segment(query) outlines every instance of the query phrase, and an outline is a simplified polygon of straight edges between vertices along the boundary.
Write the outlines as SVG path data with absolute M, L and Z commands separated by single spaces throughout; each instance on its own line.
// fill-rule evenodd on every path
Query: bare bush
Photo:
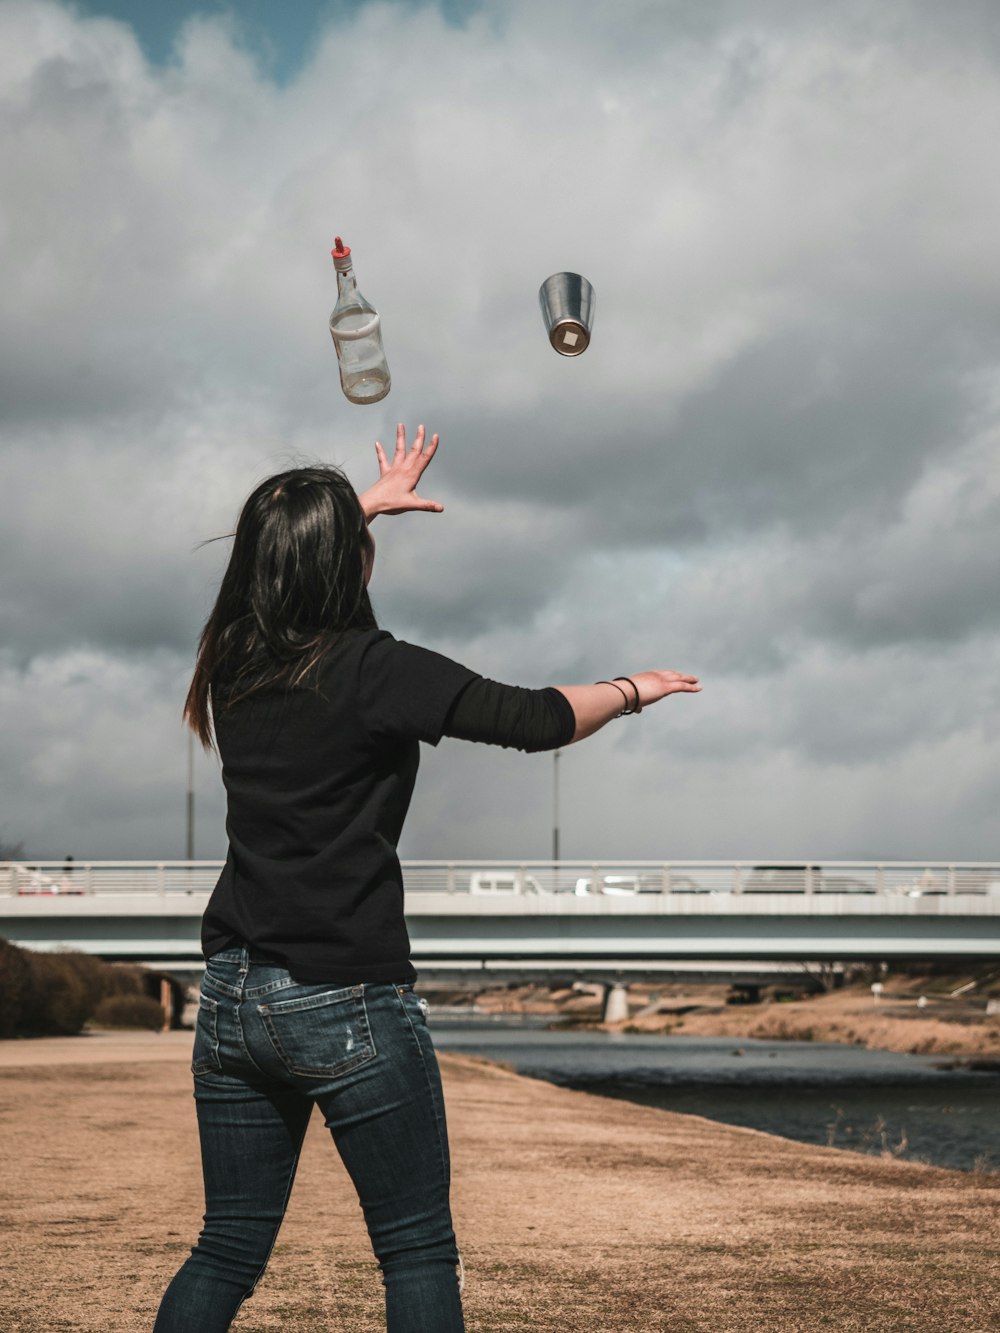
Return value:
M 164 1024 L 164 1010 L 158 1002 L 149 996 L 136 994 L 118 994 L 107 996 L 99 1002 L 93 1016 L 95 1023 L 102 1027 L 119 1028 L 136 1028 L 160 1031 Z
M 30 984 L 30 966 L 24 951 L 0 938 L 0 1038 L 10 1038 L 19 1031 Z
M 154 1006 L 158 1015 L 156 1027 L 162 1026 L 163 1012 L 159 1003 L 149 995 L 149 986 L 158 982 L 141 968 L 111 966 L 88 954 L 69 951 L 46 952 L 25 950 L 0 939 L 0 1037 L 63 1035 L 75 1035 L 90 1020 L 106 998 L 122 997 Z M 140 1026 L 147 1026 L 152 1009 L 146 1009 L 146 1020 Z

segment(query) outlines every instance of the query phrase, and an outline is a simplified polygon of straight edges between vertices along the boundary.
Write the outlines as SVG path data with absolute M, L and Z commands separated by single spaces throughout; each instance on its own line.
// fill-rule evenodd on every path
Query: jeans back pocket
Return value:
M 200 993 L 191 1068 L 194 1075 L 221 1071 L 221 1064 L 219 1053 L 218 1024 L 218 1001 Z
M 258 1005 L 257 1010 L 270 1043 L 279 1061 L 290 1074 L 303 1077 L 328 1078 L 346 1073 L 374 1058 L 376 1053 L 364 1000 L 364 987 L 359 985 L 350 988 L 323 992 Z

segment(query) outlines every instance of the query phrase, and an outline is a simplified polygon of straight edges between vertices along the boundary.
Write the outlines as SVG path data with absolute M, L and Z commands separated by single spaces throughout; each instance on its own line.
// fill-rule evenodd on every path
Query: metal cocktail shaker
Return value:
M 594 290 L 586 278 L 576 273 L 561 272 L 546 278 L 539 291 L 539 299 L 550 342 L 555 351 L 564 356 L 578 356 L 589 346 L 595 301 Z

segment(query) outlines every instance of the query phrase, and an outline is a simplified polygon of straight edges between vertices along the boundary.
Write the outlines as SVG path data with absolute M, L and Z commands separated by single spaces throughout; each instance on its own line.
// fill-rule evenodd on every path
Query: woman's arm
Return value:
M 567 699 L 576 721 L 576 729 L 569 742 L 551 739 L 560 725 L 553 715 L 547 717 L 541 691 L 520 691 L 515 699 L 513 687 L 498 686 L 495 682 L 482 682 L 483 690 L 473 691 L 458 717 L 461 738 L 542 748 L 583 740 L 624 712 L 636 712 L 672 693 L 700 691 L 699 678 L 668 670 L 653 670 L 618 679 L 617 683 L 601 682 L 589 686 L 553 686 Z M 379 480 L 358 496 L 367 522 L 381 513 L 396 514 L 413 511 L 443 512 L 443 504 L 418 497 L 415 487 L 438 449 L 439 437 L 436 433 L 427 441 L 424 425 L 419 425 L 413 444 L 407 450 L 404 424 L 398 423 L 394 456 L 390 463 L 380 442 L 375 445 L 380 471 Z
M 444 735 L 458 739 L 516 748 L 531 753 L 558 748 L 570 744 L 576 725 L 573 710 L 561 692 L 552 687 L 533 689 L 508 685 L 480 677 L 466 685 L 450 708 L 443 730 Z
M 612 683 L 603 682 L 590 686 L 572 686 L 529 689 L 478 678 L 466 685 L 453 703 L 444 724 L 443 734 L 454 738 L 517 748 L 530 753 L 565 746 L 591 735 L 625 710 L 635 712 L 672 692 L 699 692 L 697 678 L 674 672 L 648 672 Z
M 624 711 L 636 712 L 674 693 L 692 693 L 701 691 L 701 686 L 696 677 L 669 670 L 652 670 L 621 678 L 616 682 L 604 682 L 583 686 L 555 686 L 569 702 L 576 718 L 576 730 L 572 738 L 573 743 L 593 734 Z
M 402 422 L 397 427 L 395 452 L 391 463 L 387 458 L 382 444 L 377 441 L 375 446 L 380 472 L 379 480 L 358 496 L 368 524 L 380 513 L 397 514 L 413 511 L 442 513 L 443 506 L 440 502 L 424 500 L 416 494 L 416 488 L 423 473 L 432 459 L 438 447 L 439 437 L 436 433 L 425 443 L 426 434 L 424 425 L 419 426 L 412 446 L 407 451 L 405 428 Z

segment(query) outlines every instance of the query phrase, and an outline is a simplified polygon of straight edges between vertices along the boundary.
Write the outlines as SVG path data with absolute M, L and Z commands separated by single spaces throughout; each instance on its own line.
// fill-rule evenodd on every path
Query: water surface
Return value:
M 965 1170 L 1000 1166 L 1000 1074 L 951 1068 L 941 1056 L 918 1056 L 835 1044 L 547 1029 L 548 1019 L 430 1014 L 438 1049 L 478 1055 L 508 1064 L 520 1073 L 567 1086 L 774 1133 L 805 1142 L 897 1156 Z

